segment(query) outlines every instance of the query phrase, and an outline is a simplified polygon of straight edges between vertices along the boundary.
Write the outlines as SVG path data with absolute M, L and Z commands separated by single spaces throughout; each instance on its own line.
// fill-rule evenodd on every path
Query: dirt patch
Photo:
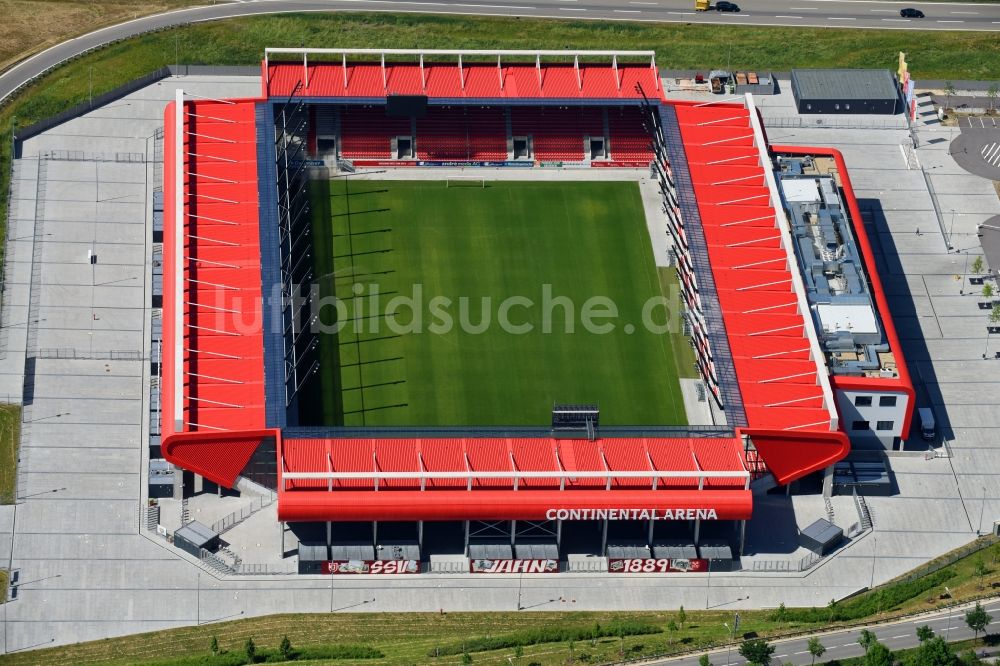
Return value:
M 84 0 L 0 0 L 0 14 L 4 19 L 0 24 L 0 72 L 27 56 L 72 37 L 84 34 L 101 27 L 182 6 L 200 4 L 195 0 L 161 0 L 139 3 L 129 0 L 100 0 L 92 2 Z

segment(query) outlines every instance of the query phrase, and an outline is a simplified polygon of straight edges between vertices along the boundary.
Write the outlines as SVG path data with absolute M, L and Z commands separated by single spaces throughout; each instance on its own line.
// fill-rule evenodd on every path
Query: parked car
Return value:
M 740 12 L 740 7 L 736 3 L 725 1 L 720 1 L 715 4 L 716 11 L 723 12 Z
M 904 8 L 900 10 L 900 16 L 904 18 L 925 18 L 924 13 L 920 10 L 913 8 Z

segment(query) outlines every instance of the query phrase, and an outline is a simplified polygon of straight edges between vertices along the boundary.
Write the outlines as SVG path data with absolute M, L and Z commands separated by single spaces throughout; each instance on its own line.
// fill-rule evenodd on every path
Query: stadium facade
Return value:
M 698 104 L 666 99 L 652 52 L 447 51 L 268 49 L 262 67 L 262 95 L 252 99 L 206 99 L 178 93 L 165 112 L 163 341 L 161 389 L 163 457 L 223 487 L 263 486 L 277 492 L 279 521 L 288 523 L 415 522 L 464 522 L 467 548 L 471 524 L 507 523 L 513 540 L 519 523 L 545 525 L 558 536 L 564 521 L 603 522 L 606 546 L 608 521 L 655 523 L 684 522 L 697 545 L 703 524 L 730 521 L 735 535 L 753 514 L 753 494 L 824 471 L 829 485 L 832 466 L 848 454 L 852 441 L 891 447 L 909 436 L 914 394 L 846 167 L 839 152 L 819 147 L 770 146 L 751 95 Z M 582 438 L 539 429 L 371 429 L 301 426 L 297 404 L 320 368 L 307 285 L 315 279 L 309 259 L 307 184 L 309 168 L 321 162 L 342 169 L 447 166 L 511 168 L 648 168 L 658 181 L 700 374 L 729 425 L 715 428 L 602 428 Z

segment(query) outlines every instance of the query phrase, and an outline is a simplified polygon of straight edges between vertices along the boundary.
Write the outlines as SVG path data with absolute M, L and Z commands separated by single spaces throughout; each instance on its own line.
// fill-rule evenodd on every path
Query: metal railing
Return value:
M 861 120 L 831 119 L 827 117 L 812 118 L 796 116 L 764 116 L 763 123 L 767 128 L 817 128 L 840 129 L 895 129 L 900 130 L 907 129 L 907 125 L 896 118 L 891 119 L 871 119 Z
M 245 520 L 255 513 L 273 504 L 275 500 L 275 496 L 255 497 L 251 503 L 213 523 L 211 526 L 212 531 L 218 534 L 222 534 Z

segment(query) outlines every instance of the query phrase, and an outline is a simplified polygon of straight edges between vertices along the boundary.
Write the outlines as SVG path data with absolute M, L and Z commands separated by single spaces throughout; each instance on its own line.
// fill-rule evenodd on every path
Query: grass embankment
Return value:
M 118 665 L 142 663 L 182 666 L 189 664 L 221 665 L 241 653 L 246 639 L 252 637 L 260 649 L 274 655 L 282 638 L 286 634 L 304 658 L 311 654 L 324 663 L 390 666 L 414 664 L 459 664 L 465 649 L 477 664 L 507 666 L 518 645 L 524 649 L 520 664 L 563 665 L 572 657 L 575 663 L 610 663 L 620 660 L 622 652 L 629 658 L 705 650 L 726 645 L 729 633 L 723 623 L 732 621 L 732 611 L 688 611 L 684 623 L 676 612 L 603 613 L 589 612 L 281 615 L 165 631 L 3 656 L 0 666 L 43 663 L 55 666 L 81 663 Z M 931 610 L 946 601 L 957 602 L 984 595 L 1000 585 L 1000 543 L 910 583 L 891 584 L 823 609 L 794 609 L 741 612 L 741 633 L 771 638 L 887 619 L 920 610 Z M 382 658 L 333 660 L 333 656 L 318 657 L 361 647 L 382 653 Z M 213 660 L 208 649 L 213 635 L 228 654 Z M 953 591 L 954 599 L 944 600 L 944 584 Z M 985 567 L 977 574 L 976 563 L 981 559 Z
M 28 56 L 67 39 L 109 25 L 187 5 L 204 4 L 201 0 L 145 0 L 141 3 L 125 0 L 0 0 L 0 14 L 4 19 L 0 24 L 0 71 Z
M 610 43 L 621 49 L 656 49 L 658 64 L 668 72 L 671 68 L 708 70 L 724 64 L 723 54 L 728 54 L 732 68 L 785 71 L 795 67 L 894 67 L 898 51 L 906 51 L 911 70 L 918 79 L 1000 79 L 1000 43 L 994 33 L 923 31 L 797 29 L 717 25 L 700 25 L 378 14 L 333 13 L 252 17 L 190 26 L 144 36 L 117 44 L 70 62 L 36 83 L 0 111 L 0 136 L 8 136 L 15 116 L 19 125 L 27 125 L 87 99 L 93 67 L 93 91 L 96 95 L 170 63 L 247 65 L 259 63 L 265 46 L 280 45 L 419 48 L 553 48 L 584 49 Z M 9 172 L 9 145 L 5 139 L 0 145 L 0 229 L 5 228 Z
M 0 504 L 14 504 L 16 488 L 16 470 L 17 466 L 21 409 L 20 405 L 6 404 L 0 404 Z
M 325 423 L 333 425 L 543 425 L 549 420 L 552 403 L 600 403 L 607 424 L 682 425 L 686 422 L 672 347 L 691 348 L 680 329 L 678 297 L 671 318 L 659 302 L 661 291 L 637 183 L 502 181 L 447 187 L 445 181 L 362 181 L 339 179 L 314 183 L 313 190 L 328 188 L 325 197 L 314 195 L 314 245 L 320 284 L 344 304 L 340 331 L 322 334 L 323 367 L 340 368 L 340 373 L 322 372 Z M 335 327 L 334 307 L 321 313 L 325 324 Z M 655 330 L 669 324 L 672 335 Z

